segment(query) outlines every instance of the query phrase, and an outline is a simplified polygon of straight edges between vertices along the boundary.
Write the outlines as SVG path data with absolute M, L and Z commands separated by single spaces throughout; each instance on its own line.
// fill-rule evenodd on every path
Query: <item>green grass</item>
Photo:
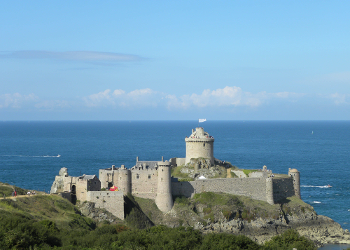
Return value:
M 1 183 L 0 181 L 0 195 L 1 199 L 5 194 L 5 197 L 9 197 L 12 196 L 13 191 L 15 190 L 17 191 L 17 195 L 23 195 L 27 194 L 28 190 L 24 189 L 14 186 L 10 185 L 6 183 Z
M 249 177 L 249 175 L 251 172 L 255 172 L 258 170 L 256 170 L 242 169 L 242 170 L 247 177 Z
M 211 206 L 218 205 L 222 205 L 242 207 L 242 203 L 238 197 L 233 195 L 221 193 L 205 192 L 201 193 L 195 194 L 193 198 L 194 202 L 205 204 L 210 207 Z
M 171 170 L 171 176 L 177 178 L 181 179 L 188 178 L 189 178 L 188 174 L 184 173 L 181 172 L 181 168 L 182 170 L 185 166 L 183 165 L 181 166 L 173 167 Z
M 179 177 L 178 181 L 181 182 L 187 182 L 195 180 L 192 178 L 182 178 L 180 179 Z

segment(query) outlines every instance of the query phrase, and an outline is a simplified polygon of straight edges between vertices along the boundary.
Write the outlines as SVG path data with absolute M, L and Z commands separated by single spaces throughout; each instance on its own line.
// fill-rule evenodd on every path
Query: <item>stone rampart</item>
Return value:
M 124 199 L 123 192 L 121 191 L 90 191 L 86 193 L 87 201 L 93 202 L 95 203 L 95 207 L 99 208 L 103 208 L 105 209 L 120 219 L 124 220 Z
M 174 196 L 181 196 L 190 197 L 197 193 L 206 192 L 218 192 L 247 196 L 253 199 L 261 200 L 266 201 L 266 183 L 265 178 L 229 178 L 221 179 L 213 179 L 199 180 L 188 182 L 172 182 L 172 192 Z
M 277 203 L 282 200 L 288 197 L 294 196 L 295 194 L 293 183 L 293 178 L 291 177 L 288 177 L 284 178 L 273 178 L 273 194 L 274 202 Z

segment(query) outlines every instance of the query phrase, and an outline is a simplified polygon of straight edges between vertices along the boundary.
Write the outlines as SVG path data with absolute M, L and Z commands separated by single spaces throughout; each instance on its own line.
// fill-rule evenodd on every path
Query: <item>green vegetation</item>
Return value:
M 184 173 L 181 172 L 181 168 L 182 170 L 185 166 L 183 164 L 182 166 L 172 167 L 171 172 L 171 176 L 177 178 L 179 178 L 179 181 L 182 181 L 180 180 L 185 178 L 187 179 L 189 178 L 188 174 Z M 190 168 L 189 166 L 188 168 Z
M 143 211 L 135 199 L 131 194 L 128 194 L 125 198 L 124 212 L 126 216 L 125 221 L 131 228 L 136 229 L 142 229 L 149 228 L 154 225 L 153 223 L 147 216 Z
M 305 211 L 313 211 L 312 207 L 296 197 L 291 197 L 283 201 L 283 203 L 271 205 L 266 202 L 252 199 L 247 197 L 221 193 L 204 192 L 204 193 L 195 194 L 192 199 L 183 197 L 175 199 L 175 205 L 180 204 L 187 204 L 186 209 L 192 209 L 199 217 L 199 222 L 201 218 L 205 220 L 209 219 L 213 222 L 220 221 L 223 217 L 228 220 L 238 218 L 249 222 L 258 218 L 268 219 L 266 218 L 278 219 L 282 216 L 291 215 L 294 213 L 299 214 L 305 213 Z
M 187 182 L 192 181 L 195 179 L 191 178 L 182 178 L 177 180 L 180 182 Z
M 294 231 L 288 231 L 281 235 L 274 238 L 262 246 L 257 244 L 245 236 L 220 233 L 214 233 L 205 235 L 191 227 L 183 227 L 169 228 L 163 225 L 154 226 L 154 224 L 169 223 L 165 220 L 166 216 L 157 208 L 153 200 L 138 198 L 128 195 L 126 199 L 125 212 L 126 218 L 122 224 L 112 224 L 106 221 L 98 224 L 93 220 L 82 215 L 77 207 L 61 197 L 53 195 L 38 195 L 34 196 L 0 199 L 0 249 L 87 249 L 184 249 L 259 249 L 263 250 L 278 249 L 315 249 L 313 243 L 300 236 Z M 221 213 L 227 219 L 238 217 L 245 219 L 254 218 L 260 214 L 278 213 L 279 205 L 270 205 L 266 203 L 252 200 L 248 198 L 226 194 L 203 193 L 197 194 L 193 198 L 173 197 L 178 216 L 178 225 L 189 225 L 189 214 L 194 215 L 201 219 L 197 214 L 202 214 L 204 218 L 215 220 L 216 216 Z M 310 209 L 302 201 L 292 198 L 283 205 L 283 211 L 294 213 L 297 209 Z
M 15 186 L 10 185 L 6 183 L 0 183 L 0 198 L 5 197 L 3 196 L 8 197 L 12 196 L 13 191 L 16 190 L 18 196 L 19 195 L 23 195 L 27 194 L 28 190 L 23 189 Z
M 255 172 L 258 170 L 256 170 L 242 169 L 242 170 L 247 177 L 249 177 L 249 175 L 251 172 Z
M 312 241 L 311 241 L 304 237 L 299 235 L 295 230 L 290 229 L 286 231 L 282 234 L 274 237 L 269 241 L 265 243 L 264 248 L 267 250 L 272 250 L 279 249 L 290 250 L 294 249 L 303 250 L 315 250 L 317 249 Z

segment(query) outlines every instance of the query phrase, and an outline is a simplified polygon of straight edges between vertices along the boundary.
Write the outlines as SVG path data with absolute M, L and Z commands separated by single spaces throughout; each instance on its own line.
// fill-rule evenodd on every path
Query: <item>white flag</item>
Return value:
M 204 122 L 207 120 L 205 119 L 199 119 L 199 123 Z

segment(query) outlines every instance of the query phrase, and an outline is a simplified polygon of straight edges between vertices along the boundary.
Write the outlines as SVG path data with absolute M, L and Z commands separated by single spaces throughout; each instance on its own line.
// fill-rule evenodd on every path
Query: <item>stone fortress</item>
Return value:
M 137 197 L 153 199 L 160 210 L 165 213 L 170 211 L 173 206 L 173 196 L 179 196 L 192 197 L 195 193 L 208 192 L 227 193 L 237 195 L 241 195 L 274 204 L 288 197 L 295 196 L 300 197 L 300 173 L 295 169 L 289 169 L 288 175 L 273 175 L 271 171 L 267 170 L 265 165 L 260 171 L 251 172 L 248 176 L 241 170 L 229 170 L 226 178 L 217 178 L 209 179 L 202 176 L 196 178 L 192 181 L 180 181 L 176 178 L 171 177 L 171 169 L 180 166 L 194 164 L 194 172 L 198 172 L 200 168 L 209 168 L 220 161 L 214 158 L 214 138 L 204 131 L 203 127 L 197 127 L 190 136 L 185 138 L 186 146 L 186 158 L 172 158 L 168 161 L 164 161 L 163 156 L 161 161 L 139 161 L 137 156 L 136 163 L 132 168 L 128 169 L 123 165 L 117 169 L 113 164 L 111 168 L 99 169 L 99 179 L 94 175 L 85 175 L 77 177 L 69 176 L 67 168 L 62 168 L 56 177 L 51 189 L 51 193 L 57 193 L 73 202 L 77 200 L 81 202 L 85 201 L 94 202 L 96 207 L 100 208 L 104 208 L 119 218 L 124 220 L 124 196 L 129 193 Z M 239 178 L 230 178 L 232 172 Z

